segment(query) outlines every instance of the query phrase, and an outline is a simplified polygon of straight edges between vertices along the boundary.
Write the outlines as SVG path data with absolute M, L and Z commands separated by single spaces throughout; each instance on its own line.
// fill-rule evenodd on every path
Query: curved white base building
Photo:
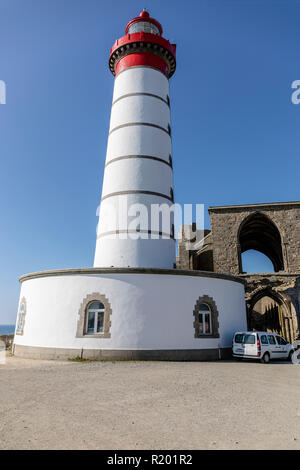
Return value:
M 108 359 L 199 360 L 218 359 L 228 357 L 234 331 L 246 329 L 246 318 L 243 281 L 234 277 L 209 273 L 190 271 L 158 269 L 117 269 L 84 268 L 55 271 L 47 271 L 25 275 L 21 279 L 22 284 L 20 304 L 24 303 L 23 332 L 15 335 L 14 354 L 24 357 L 47 359 L 63 359 L 79 357 L 91 359 Z M 98 314 L 101 319 L 101 331 L 97 331 L 97 326 L 92 322 L 91 327 L 96 327 L 94 332 L 88 330 L 88 317 L 92 310 L 96 310 L 101 305 Z M 206 321 L 199 322 L 199 312 L 202 304 L 207 306 L 211 324 L 206 323 L 208 334 L 201 330 Z M 94 309 L 89 309 L 96 301 L 99 305 Z

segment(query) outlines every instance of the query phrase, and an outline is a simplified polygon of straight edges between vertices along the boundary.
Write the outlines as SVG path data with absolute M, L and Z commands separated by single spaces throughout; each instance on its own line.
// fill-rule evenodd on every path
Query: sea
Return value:
M 15 329 L 15 325 L 13 324 L 11 325 L 0 325 L 0 336 L 3 335 L 15 334 L 14 333 Z

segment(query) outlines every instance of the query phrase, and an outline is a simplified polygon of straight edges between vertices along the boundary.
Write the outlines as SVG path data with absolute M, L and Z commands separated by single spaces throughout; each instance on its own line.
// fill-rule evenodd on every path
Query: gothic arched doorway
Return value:
M 261 253 L 270 259 L 273 265 L 275 272 L 282 271 L 284 270 L 284 266 L 281 236 L 279 230 L 269 217 L 259 212 L 255 212 L 246 218 L 241 224 L 238 235 L 239 259 L 239 270 L 241 274 L 243 272 L 242 259 L 242 254 L 250 250 L 254 250 Z
M 253 296 L 248 305 L 248 324 L 249 330 L 268 331 L 276 333 L 282 336 L 291 343 L 293 343 L 297 337 L 297 319 L 295 315 L 295 311 L 290 301 L 280 294 L 271 290 L 263 290 Z

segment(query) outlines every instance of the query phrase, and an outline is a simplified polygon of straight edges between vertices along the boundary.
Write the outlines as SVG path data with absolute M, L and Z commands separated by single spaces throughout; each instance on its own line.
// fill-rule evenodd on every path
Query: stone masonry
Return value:
M 246 289 L 246 298 L 248 321 L 248 327 L 255 330 L 262 324 L 271 331 L 276 331 L 286 337 L 289 341 L 293 341 L 299 336 L 300 314 L 300 202 L 289 202 L 285 203 L 254 204 L 246 205 L 209 207 L 211 230 L 205 230 L 201 242 L 194 242 L 188 233 L 196 230 L 195 225 L 182 227 L 183 236 L 178 245 L 177 268 L 190 269 L 219 272 L 243 277 L 247 282 Z M 263 253 L 270 258 L 273 263 L 275 272 L 260 274 L 251 274 L 243 273 L 241 256 L 243 252 L 253 248 Z M 273 317 L 274 312 L 278 312 L 279 319 L 274 322 L 265 319 Z M 264 311 L 257 311 L 259 305 L 268 305 Z M 281 326 L 275 328 L 275 324 Z M 265 301 L 261 299 L 270 299 Z

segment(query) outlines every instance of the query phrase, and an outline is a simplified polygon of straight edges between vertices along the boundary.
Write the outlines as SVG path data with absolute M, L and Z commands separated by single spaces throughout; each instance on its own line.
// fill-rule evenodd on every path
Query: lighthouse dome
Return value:
M 150 17 L 149 13 L 145 10 L 143 10 L 138 17 L 131 20 L 127 25 L 125 30 L 126 34 L 130 34 L 134 33 L 143 32 L 158 35 L 160 36 L 162 33 L 162 27 L 159 22 L 154 19 Z

